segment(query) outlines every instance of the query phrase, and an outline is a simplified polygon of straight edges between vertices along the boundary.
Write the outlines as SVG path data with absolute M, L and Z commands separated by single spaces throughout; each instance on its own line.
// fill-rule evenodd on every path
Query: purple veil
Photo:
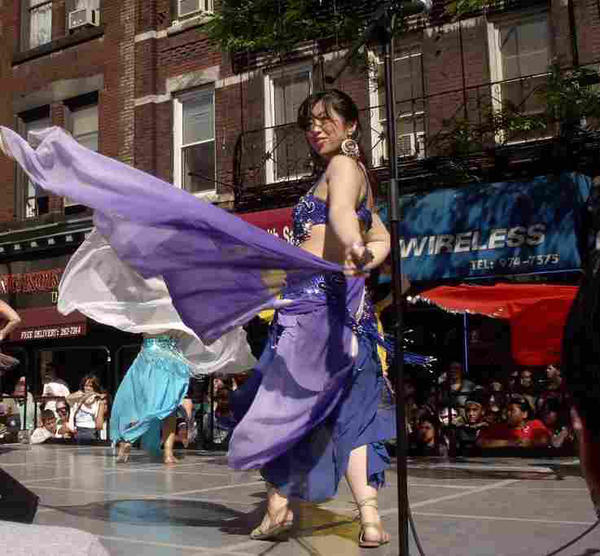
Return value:
M 52 127 L 34 134 L 39 143 L 35 149 L 11 129 L 0 126 L 0 147 L 17 162 L 35 184 L 48 192 L 68 198 L 94 209 L 94 225 L 115 250 L 121 260 L 125 261 L 144 277 L 163 276 L 174 304 L 184 322 L 205 342 L 210 343 L 231 329 L 248 321 L 263 308 L 278 306 L 277 298 L 288 279 L 300 280 L 318 272 L 343 270 L 340 266 L 326 261 L 291 245 L 243 221 L 239 218 L 159 179 L 120 162 L 89 150 L 79 144 L 61 128 Z

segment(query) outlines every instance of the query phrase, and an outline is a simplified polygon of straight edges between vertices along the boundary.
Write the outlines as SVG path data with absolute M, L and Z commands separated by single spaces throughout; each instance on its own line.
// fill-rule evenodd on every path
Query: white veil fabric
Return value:
M 151 335 L 168 334 L 177 337 L 183 354 L 189 363 L 192 376 L 198 377 L 216 372 L 226 374 L 241 372 L 253 367 L 256 362 L 250 351 L 245 331 L 239 326 L 209 345 L 203 344 L 193 331 L 184 324 L 174 307 L 165 282 L 159 277 L 145 279 L 128 265 L 119 259 L 116 253 L 101 234 L 94 229 L 68 262 L 59 286 L 58 311 L 65 315 L 76 310 L 96 321 L 127 332 Z

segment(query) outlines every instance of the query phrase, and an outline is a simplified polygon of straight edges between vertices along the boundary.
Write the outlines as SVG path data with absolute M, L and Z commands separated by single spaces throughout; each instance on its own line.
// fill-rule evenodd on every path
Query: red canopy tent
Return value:
M 417 298 L 434 304 L 447 311 L 461 313 L 471 313 L 509 320 L 511 331 L 511 350 L 514 361 L 521 365 L 546 365 L 560 361 L 563 330 L 567 315 L 578 289 L 576 286 L 564 286 L 541 284 L 504 284 L 489 286 L 465 285 L 455 286 L 440 286 L 424 292 Z

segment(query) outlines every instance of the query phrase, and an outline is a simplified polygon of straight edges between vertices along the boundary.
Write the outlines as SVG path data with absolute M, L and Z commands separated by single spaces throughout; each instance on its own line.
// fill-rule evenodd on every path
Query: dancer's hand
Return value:
M 351 276 L 362 276 L 367 274 L 370 269 L 368 266 L 373 260 L 373 254 L 363 242 L 356 242 L 346 249 L 345 258 L 345 274 Z

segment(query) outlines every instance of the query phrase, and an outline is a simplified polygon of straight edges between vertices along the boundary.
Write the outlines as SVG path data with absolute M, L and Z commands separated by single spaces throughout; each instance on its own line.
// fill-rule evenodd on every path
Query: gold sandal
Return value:
M 378 510 L 378 501 L 377 497 L 369 497 L 356 504 L 359 512 L 359 518 L 361 519 L 361 523 L 358 543 L 360 548 L 377 548 L 390 542 L 390 538 L 384 530 L 381 521 L 375 522 L 363 522 L 360 516 L 360 509 L 364 507 L 372 507 Z M 364 537 L 367 528 L 377 529 L 379 537 L 379 540 L 366 540 Z
M 293 525 L 293 519 L 285 519 L 279 523 L 276 523 L 274 517 L 267 508 L 267 513 L 271 522 L 276 524 L 274 524 L 264 529 L 260 525 L 250 532 L 250 538 L 253 540 L 276 540 L 277 538 L 290 531 Z M 286 506 L 285 518 L 290 511 Z

